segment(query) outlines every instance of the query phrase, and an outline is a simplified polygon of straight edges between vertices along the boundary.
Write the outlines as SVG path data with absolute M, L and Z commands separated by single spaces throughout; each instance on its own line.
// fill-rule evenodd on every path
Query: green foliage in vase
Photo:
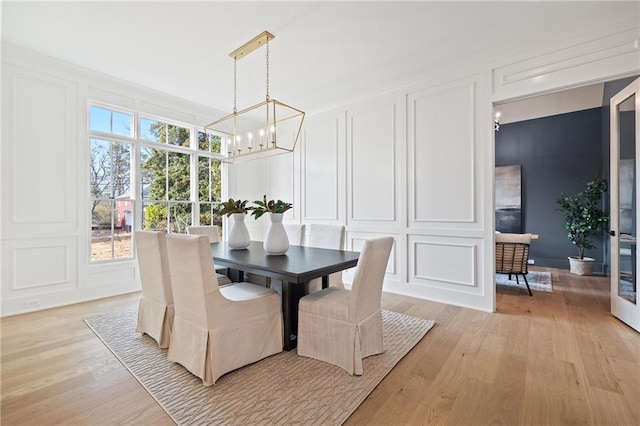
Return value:
M 253 209 L 249 206 L 247 206 L 248 200 L 235 200 L 231 198 L 226 202 L 221 203 L 222 208 L 219 213 L 221 215 L 227 215 L 228 217 L 235 213 L 247 213 Z
M 256 219 L 260 218 L 263 214 L 268 213 L 283 213 L 292 208 L 293 207 L 291 203 L 287 203 L 281 200 L 276 201 L 272 200 L 267 201 L 266 195 L 264 195 L 262 200 L 257 200 L 253 202 L 254 206 L 251 207 L 251 213 L 254 217 Z

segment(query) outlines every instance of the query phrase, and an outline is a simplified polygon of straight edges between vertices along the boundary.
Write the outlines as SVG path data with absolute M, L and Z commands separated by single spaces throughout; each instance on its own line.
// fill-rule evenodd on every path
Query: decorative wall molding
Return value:
M 478 247 L 477 243 L 447 241 L 443 239 L 436 239 L 424 237 L 409 236 L 409 282 L 424 284 L 442 283 L 450 285 L 470 287 L 478 287 Z
M 531 92 L 542 92 L 561 87 L 600 80 L 602 75 L 607 75 L 606 70 L 616 69 L 618 74 L 626 72 L 631 73 L 639 71 L 640 41 L 638 23 L 634 28 L 621 29 L 605 34 L 593 34 L 586 38 L 577 38 L 559 47 L 519 61 L 497 67 L 492 70 L 493 80 L 493 95 L 496 100 L 501 100 Z
M 76 159 L 73 148 L 76 142 L 76 109 L 77 85 L 71 82 L 36 73 L 14 69 L 7 71 L 12 83 L 9 89 L 13 104 L 10 126 L 11 165 L 12 183 L 10 188 L 12 212 L 11 223 L 18 225 L 70 224 L 75 220 L 76 214 L 69 211 L 76 198 L 72 164 Z
M 458 224 L 474 224 L 476 220 L 476 147 L 479 143 L 477 126 L 479 110 L 476 79 L 472 79 L 413 92 L 408 94 L 408 157 L 410 161 L 408 169 L 409 175 L 409 219 L 411 227 L 429 227 L 435 224 L 454 226 Z
M 14 247 L 10 256 L 13 262 L 12 272 L 13 278 L 11 287 L 13 291 L 18 291 L 26 289 L 63 284 L 68 284 L 72 282 L 70 271 L 71 262 L 70 257 L 71 248 L 68 243 L 46 246 L 41 244 L 32 246 Z M 39 265 L 39 267 L 34 267 L 34 265 Z
M 327 221 L 339 222 L 339 210 L 340 190 L 339 186 L 340 176 L 340 146 L 343 139 L 341 131 L 344 127 L 344 120 L 342 114 L 330 114 L 310 118 L 306 123 L 303 129 L 303 138 L 301 160 L 302 175 L 301 180 L 302 218 L 302 222 Z
M 386 270 L 387 278 L 391 276 L 399 276 L 398 262 L 399 258 L 399 249 L 400 245 L 398 240 L 398 236 L 399 235 L 381 232 L 349 232 L 347 236 L 347 246 L 349 251 L 361 251 L 365 241 L 370 238 L 385 236 L 393 236 L 395 240 L 390 255 Z
M 353 225 L 385 226 L 394 225 L 398 226 L 399 184 L 399 175 L 397 167 L 398 152 L 401 152 L 398 128 L 404 121 L 404 106 L 398 101 L 399 97 L 395 95 L 391 97 L 385 96 L 347 110 L 347 142 L 348 152 L 347 172 L 348 180 L 347 200 L 348 224 Z

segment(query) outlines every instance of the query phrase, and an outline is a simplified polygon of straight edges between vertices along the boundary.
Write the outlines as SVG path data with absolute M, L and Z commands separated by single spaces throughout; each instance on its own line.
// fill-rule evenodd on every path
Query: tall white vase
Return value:
M 233 222 L 232 223 L 228 238 L 227 239 L 228 244 L 231 249 L 246 249 L 250 244 L 250 238 L 248 230 L 245 223 L 245 213 L 233 213 L 231 216 Z
M 283 214 L 281 213 L 271 213 L 270 216 L 271 221 L 263 245 L 265 251 L 271 255 L 281 255 L 286 253 L 289 247 L 289 240 L 282 222 Z

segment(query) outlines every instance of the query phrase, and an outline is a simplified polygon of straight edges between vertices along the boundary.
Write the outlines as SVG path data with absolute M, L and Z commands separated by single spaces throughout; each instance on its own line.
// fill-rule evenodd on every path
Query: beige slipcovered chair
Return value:
M 175 307 L 175 315 L 168 355 L 169 360 L 179 363 L 196 376 L 201 378 L 205 386 L 211 386 L 225 373 L 283 351 L 283 324 L 279 295 L 273 290 L 243 282 L 221 288 L 217 284 L 209 241 L 205 236 L 170 234 L 167 238 L 168 252 Z
M 191 235 L 206 235 L 209 239 L 210 243 L 220 243 L 220 237 L 219 230 L 218 226 L 213 225 L 211 226 L 191 226 L 187 227 L 187 233 Z M 223 286 L 232 284 L 231 280 L 227 274 L 227 268 L 219 266 L 216 266 L 216 272 L 219 286 Z
M 298 336 L 298 355 L 314 358 L 336 365 L 344 369 L 352 375 L 363 375 L 363 358 L 384 352 L 381 298 L 384 276 L 390 253 L 394 241 L 393 237 L 380 237 L 365 241 L 355 272 L 352 290 L 330 287 L 303 297 L 299 303 Z
M 344 250 L 345 238 L 345 227 L 340 225 L 310 224 L 308 240 L 305 246 L 330 249 Z M 329 275 L 329 286 L 332 287 L 344 288 L 342 277 L 342 271 Z M 315 279 L 309 282 L 308 289 L 309 293 L 322 289 L 322 284 L 321 279 Z
M 174 308 L 167 254 L 166 237 L 165 232 L 147 231 L 136 231 L 135 236 L 136 253 L 142 288 L 142 297 L 139 304 L 136 332 L 147 334 L 158 342 L 159 347 L 164 348 L 169 347 L 171 332 L 174 316 Z
M 289 243 L 292 245 L 297 245 L 301 246 L 304 245 L 305 225 L 303 224 L 283 224 L 288 237 Z
M 511 275 L 516 275 L 516 282 L 519 283 L 518 274 L 523 276 L 529 295 L 533 295 L 529 286 L 526 276 L 528 272 L 528 261 L 529 247 L 533 236 L 529 233 L 525 234 L 495 233 L 495 240 L 496 247 L 495 254 L 496 273 L 508 274 L 511 281 Z

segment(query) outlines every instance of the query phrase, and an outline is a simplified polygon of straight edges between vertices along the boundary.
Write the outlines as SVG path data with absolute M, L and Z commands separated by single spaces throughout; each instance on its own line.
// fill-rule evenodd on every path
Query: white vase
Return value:
M 281 255 L 286 253 L 289 247 L 288 237 L 282 223 L 283 213 L 271 213 L 270 216 L 271 222 L 266 235 L 263 245 L 265 251 L 271 255 Z
M 228 244 L 231 249 L 246 249 L 250 244 L 250 238 L 248 230 L 245 223 L 245 213 L 233 213 L 231 216 L 233 221 L 231 227 L 227 240 Z

